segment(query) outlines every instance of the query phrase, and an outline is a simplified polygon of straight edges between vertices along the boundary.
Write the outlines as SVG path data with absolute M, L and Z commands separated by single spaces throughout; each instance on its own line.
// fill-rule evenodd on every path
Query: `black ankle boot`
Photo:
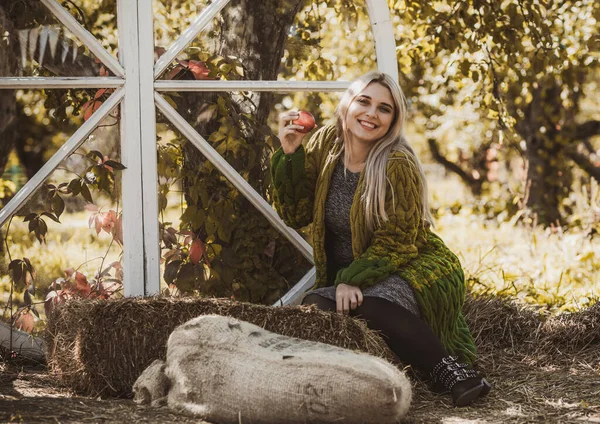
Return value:
M 485 379 L 480 377 L 475 370 L 466 364 L 458 362 L 458 357 L 449 356 L 442 359 L 434 368 L 431 374 L 434 382 L 434 389 L 442 393 L 449 392 L 452 397 L 454 405 L 458 407 L 466 406 L 470 404 L 478 398 L 485 396 L 489 393 L 491 386 Z

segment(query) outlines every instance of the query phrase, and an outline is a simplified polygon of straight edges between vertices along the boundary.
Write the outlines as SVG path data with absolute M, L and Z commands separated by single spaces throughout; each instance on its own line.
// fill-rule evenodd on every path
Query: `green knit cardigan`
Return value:
M 471 363 L 475 360 L 476 349 L 462 312 L 465 293 L 464 275 L 458 258 L 448 249 L 440 238 L 423 225 L 418 175 L 410 158 L 403 152 L 395 151 L 390 154 L 387 164 L 387 176 L 393 187 L 394 194 L 388 189 L 386 195 L 386 210 L 389 220 L 381 224 L 372 234 L 366 227 L 364 208 L 360 200 L 364 176 L 364 171 L 360 176 L 350 213 L 351 230 L 354 261 L 336 274 L 335 285 L 342 283 L 357 286 L 364 289 L 381 281 L 395 272 L 412 286 L 424 320 L 441 340 L 449 353 L 458 356 L 464 361 Z M 335 126 L 326 126 L 316 132 L 305 147 L 301 146 L 293 154 L 284 154 L 282 148 L 274 153 L 271 160 L 274 189 L 274 206 L 281 217 L 291 228 L 298 228 L 313 223 L 312 233 L 315 268 L 317 272 L 315 288 L 327 286 L 325 242 L 325 203 L 336 160 L 324 167 L 329 152 L 337 153 L 342 143 L 336 142 L 337 136 Z

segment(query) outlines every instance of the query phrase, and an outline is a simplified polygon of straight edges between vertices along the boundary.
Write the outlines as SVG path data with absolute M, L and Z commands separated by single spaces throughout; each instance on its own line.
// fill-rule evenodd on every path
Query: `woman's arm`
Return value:
M 296 151 L 286 155 L 281 147 L 271 157 L 271 173 L 274 190 L 274 205 L 281 218 L 292 228 L 300 228 L 312 222 L 313 207 L 316 182 L 321 168 L 321 162 L 326 145 L 335 135 L 335 127 L 328 126 L 322 128 L 313 135 L 305 147 L 300 145 Z
M 419 229 L 422 224 L 422 206 L 420 194 L 419 175 L 415 165 L 407 155 L 399 152 L 389 159 L 387 167 L 387 176 L 392 185 L 388 186 L 386 194 L 386 212 L 388 216 L 388 221 L 383 222 L 373 233 L 371 244 L 361 256 L 353 261 L 349 266 L 340 270 L 336 275 L 335 286 L 342 283 L 357 286 L 364 289 L 377 283 L 399 270 L 418 255 L 418 249 L 415 244 Z

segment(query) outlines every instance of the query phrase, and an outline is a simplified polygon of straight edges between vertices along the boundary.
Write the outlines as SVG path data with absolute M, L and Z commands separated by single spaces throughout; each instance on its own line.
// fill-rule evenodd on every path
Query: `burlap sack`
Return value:
M 167 400 L 167 396 L 170 383 L 164 372 L 165 366 L 165 362 L 156 358 L 142 373 L 133 385 L 134 401 L 139 404 L 145 404 L 150 403 L 154 406 L 161 406 L 165 404 Z
M 169 383 L 167 388 L 158 389 L 156 371 L 162 365 L 155 362 L 151 372 L 142 374 L 134 387 L 136 398 L 142 390 L 161 396 L 168 390 L 168 404 L 171 408 L 193 414 L 205 420 L 222 424 L 247 423 L 393 423 L 405 414 L 411 402 L 411 386 L 405 375 L 389 363 L 373 356 L 323 344 L 275 334 L 249 323 L 222 316 L 208 315 L 193 319 L 176 328 L 169 338 L 164 372 Z

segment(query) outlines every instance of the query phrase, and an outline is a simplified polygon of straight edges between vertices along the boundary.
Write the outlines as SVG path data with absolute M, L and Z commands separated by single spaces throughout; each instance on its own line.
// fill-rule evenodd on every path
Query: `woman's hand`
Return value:
M 362 304 L 363 300 L 363 296 L 362 292 L 359 287 L 349 285 L 341 283 L 336 288 L 336 306 L 337 312 L 347 314 L 351 310 L 355 309 Z
M 293 124 L 290 122 L 299 118 L 299 113 L 295 111 L 287 111 L 279 115 L 279 137 L 284 154 L 290 154 L 295 152 L 301 144 L 303 137 L 307 134 L 296 130 L 301 130 L 305 127 Z

